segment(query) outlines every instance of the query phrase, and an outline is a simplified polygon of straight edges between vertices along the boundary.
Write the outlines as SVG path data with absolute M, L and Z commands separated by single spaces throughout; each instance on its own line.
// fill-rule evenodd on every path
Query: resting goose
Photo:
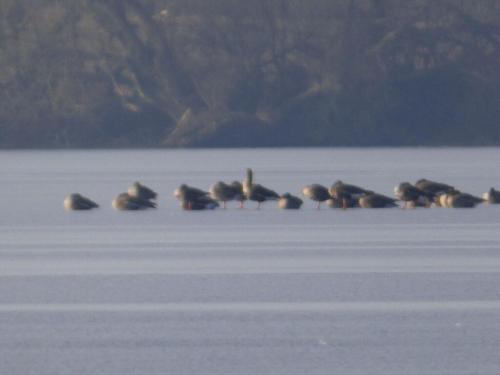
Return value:
M 280 197 L 276 192 L 265 187 L 259 184 L 253 184 L 253 172 L 249 167 L 247 170 L 246 177 L 242 185 L 243 187 L 243 191 L 247 199 L 258 202 L 258 206 L 257 209 L 260 209 L 260 203 L 270 200 L 278 200 Z
M 321 203 L 330 199 L 331 199 L 330 193 L 329 192 L 327 188 L 319 184 L 314 184 L 306 186 L 302 189 L 302 194 L 312 200 L 318 202 L 317 209 L 321 209 L 320 208 Z
M 359 198 L 354 200 L 351 196 L 345 195 L 342 199 L 332 198 L 326 201 L 327 206 L 333 209 L 336 208 L 340 208 L 344 209 L 351 208 L 359 208 Z
M 495 190 L 492 186 L 488 192 L 483 194 L 483 199 L 489 203 L 492 204 L 499 204 L 500 202 L 500 191 Z
M 112 206 L 117 210 L 142 210 L 150 208 L 156 208 L 156 203 L 150 201 L 150 200 L 139 197 L 132 196 L 128 193 L 120 193 L 112 202 Z
M 380 194 L 374 193 L 370 193 L 359 198 L 359 203 L 360 207 L 365 208 L 386 208 L 397 207 L 397 200 Z
M 181 201 L 181 207 L 186 210 L 196 210 L 211 209 L 215 208 L 219 206 L 217 202 L 209 196 L 209 193 L 203 190 L 189 186 L 185 184 L 182 185 L 174 191 L 174 196 Z
M 99 205 L 90 199 L 85 197 L 78 193 L 72 193 L 67 196 L 64 200 L 64 208 L 69 211 L 70 210 L 88 210 L 99 207 Z
M 331 197 L 340 202 L 342 208 L 356 207 L 361 197 L 367 194 L 372 194 L 373 192 L 357 186 L 343 183 L 342 181 L 338 180 L 331 187 L 329 192 L 330 192 Z
M 455 190 L 445 193 L 440 196 L 440 200 L 441 206 L 448 208 L 472 208 L 479 204 L 485 201 L 481 198 L 477 197 L 467 193 L 463 193 L 456 190 Z
M 128 188 L 128 191 L 127 191 L 129 195 L 134 197 L 138 197 L 149 200 L 155 200 L 157 197 L 157 193 L 148 187 L 143 185 L 138 182 L 134 182 L 132 186 Z
M 303 203 L 302 199 L 299 198 L 290 194 L 291 193 L 286 193 L 282 195 L 278 201 L 278 207 L 282 209 L 300 209 L 300 208 Z
M 185 184 L 181 184 L 174 192 L 174 196 L 180 200 L 183 201 L 194 201 L 200 198 L 201 197 L 208 197 L 209 193 L 200 189 L 189 186 Z
M 394 189 L 395 196 L 400 200 L 404 202 L 405 208 L 412 207 L 429 207 L 434 199 L 434 195 L 426 192 L 413 185 L 408 182 L 403 182 L 396 186 Z
M 214 209 L 218 207 L 219 207 L 219 205 L 217 201 L 213 199 L 208 196 L 201 196 L 194 200 L 189 201 L 183 200 L 181 204 L 182 209 L 187 210 L 201 210 Z
M 446 193 L 454 190 L 456 189 L 452 186 L 442 183 L 425 179 L 419 179 L 415 184 L 416 187 L 421 190 L 425 192 L 430 194 L 437 195 L 441 193 Z

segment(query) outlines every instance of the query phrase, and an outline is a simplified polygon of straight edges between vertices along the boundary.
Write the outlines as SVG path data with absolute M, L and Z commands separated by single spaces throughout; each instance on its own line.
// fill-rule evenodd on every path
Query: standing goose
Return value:
M 483 194 L 483 199 L 489 203 L 492 204 L 499 204 L 500 202 L 500 191 L 495 190 L 492 186 L 488 192 Z
M 224 210 L 226 207 L 226 202 L 234 200 L 240 201 L 241 204 L 244 199 L 244 195 L 242 191 L 241 183 L 237 182 L 235 183 L 227 184 L 223 181 L 219 181 L 210 187 L 209 192 L 211 198 L 217 201 L 222 202 Z
M 429 207 L 434 199 L 434 195 L 426 192 L 413 185 L 408 182 L 403 182 L 396 186 L 394 189 L 395 196 L 399 199 L 404 202 L 405 208 L 412 207 Z
M 72 193 L 67 196 L 64 200 L 64 208 L 69 211 L 70 210 L 88 210 L 99 207 L 99 205 L 90 199 L 85 197 L 78 193 Z
M 258 206 L 257 209 L 260 209 L 260 204 L 268 200 L 278 200 L 280 197 L 276 192 L 265 187 L 259 184 L 253 184 L 253 172 L 249 167 L 246 174 L 246 178 L 243 183 L 243 191 L 247 199 L 258 202 Z
M 291 193 L 286 193 L 282 195 L 278 201 L 278 207 L 282 209 L 300 209 L 300 208 L 303 203 L 302 199 L 299 198 L 290 194 Z
M 380 194 L 374 193 L 370 193 L 359 198 L 359 203 L 360 207 L 365 208 L 386 208 L 397 207 L 397 200 Z
M 331 199 L 330 193 L 329 192 L 327 188 L 319 184 L 313 184 L 311 185 L 305 186 L 302 190 L 302 194 L 307 197 L 314 201 L 318 202 L 317 208 L 319 211 L 321 203 L 330 199 Z
M 245 195 L 243 190 L 243 186 L 241 182 L 239 181 L 233 181 L 230 185 L 235 189 L 236 189 L 238 193 L 237 194 L 235 198 L 236 201 L 240 202 L 240 208 L 243 208 L 244 203 L 247 199 Z
M 132 211 L 140 210 L 144 210 L 150 208 L 156 208 L 156 203 L 150 201 L 150 200 L 139 197 L 132 196 L 126 192 L 118 195 L 112 202 L 112 206 L 117 210 L 134 210 Z
M 129 195 L 134 197 L 138 197 L 149 200 L 155 200 L 157 197 L 157 193 L 148 187 L 143 185 L 138 182 L 134 182 L 132 186 L 128 188 L 128 191 L 127 191 Z

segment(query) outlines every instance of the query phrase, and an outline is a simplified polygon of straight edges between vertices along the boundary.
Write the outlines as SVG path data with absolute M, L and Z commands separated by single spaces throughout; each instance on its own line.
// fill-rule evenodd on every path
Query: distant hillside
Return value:
M 0 147 L 121 147 L 355 145 L 500 145 L 500 0 L 252 0 L 72 0 L 0 0 Z

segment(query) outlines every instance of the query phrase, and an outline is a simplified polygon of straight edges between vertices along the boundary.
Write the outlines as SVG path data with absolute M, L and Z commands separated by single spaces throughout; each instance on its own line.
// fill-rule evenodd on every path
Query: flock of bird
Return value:
M 302 195 L 316 202 L 319 210 L 323 202 L 333 208 L 380 208 L 401 207 L 408 208 L 437 206 L 452 208 L 471 208 L 483 202 L 494 204 L 500 203 L 500 192 L 492 188 L 481 197 L 462 192 L 449 185 L 439 182 L 424 179 L 420 179 L 414 184 L 406 182 L 401 183 L 394 188 L 395 198 L 389 197 L 358 186 L 337 181 L 329 188 L 319 184 L 306 185 L 302 190 Z M 265 201 L 277 201 L 280 209 L 299 209 L 303 203 L 302 199 L 289 193 L 280 195 L 274 191 L 259 184 L 254 184 L 252 171 L 249 167 L 243 182 L 235 181 L 228 183 L 220 181 L 211 186 L 209 192 L 183 184 L 174 191 L 174 195 L 181 203 L 181 207 L 185 210 L 197 210 L 214 209 L 221 206 L 225 208 L 228 201 L 237 201 L 243 209 L 246 200 L 257 202 L 257 209 Z M 157 207 L 157 193 L 136 181 L 127 191 L 118 195 L 112 202 L 112 206 L 118 210 L 142 210 Z M 64 201 L 64 207 L 68 210 L 88 210 L 99 207 L 97 203 L 79 193 L 74 193 L 67 196 Z

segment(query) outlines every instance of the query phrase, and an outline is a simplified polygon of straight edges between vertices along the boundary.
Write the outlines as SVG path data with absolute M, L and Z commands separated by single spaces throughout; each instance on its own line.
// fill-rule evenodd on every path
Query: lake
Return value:
M 217 180 L 243 180 L 246 167 L 253 167 L 255 181 L 283 193 L 299 194 L 304 184 L 319 183 L 329 186 L 338 178 L 392 196 L 395 184 L 424 177 L 448 183 L 478 196 L 493 186 L 500 188 L 500 148 L 472 148 L 322 149 L 135 150 L 105 151 L 0 151 L 0 191 L 3 201 L 0 219 L 0 373 L 12 375 L 127 374 L 399 374 L 499 374 L 500 366 L 500 206 L 481 205 L 474 209 L 414 209 L 352 210 L 316 209 L 315 203 L 307 200 L 299 211 L 280 211 L 274 202 L 266 202 L 259 211 L 251 201 L 242 210 L 233 201 L 226 210 L 183 212 L 172 194 L 182 182 L 206 189 Z M 159 209 L 141 212 L 117 212 L 112 209 L 111 200 L 137 180 L 159 192 Z M 79 192 L 102 204 L 93 212 L 64 212 L 63 199 L 70 192 Z

